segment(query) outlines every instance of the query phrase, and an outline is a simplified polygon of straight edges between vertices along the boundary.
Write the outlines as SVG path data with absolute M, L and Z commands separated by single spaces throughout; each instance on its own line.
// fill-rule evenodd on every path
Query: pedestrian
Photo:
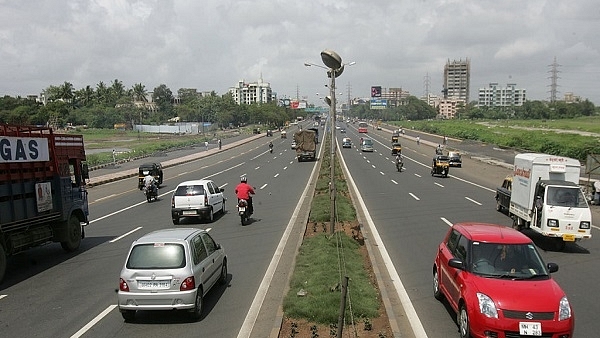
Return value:
M 208 145 L 209 145 L 208 141 L 205 141 L 205 149 L 208 150 Z
M 222 144 L 222 142 L 220 138 L 218 141 L 218 146 L 219 150 L 221 150 Z
M 443 144 L 446 145 L 447 145 L 447 142 L 448 140 L 447 136 L 444 136 L 443 140 Z
M 417 136 L 416 139 L 417 146 L 418 145 L 420 144 L 420 136 Z

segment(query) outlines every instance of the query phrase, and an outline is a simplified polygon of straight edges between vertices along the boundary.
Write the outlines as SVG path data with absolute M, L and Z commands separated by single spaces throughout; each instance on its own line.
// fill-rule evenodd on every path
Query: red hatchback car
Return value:
M 492 337 L 496 338 L 529 337 L 568 338 L 572 337 L 574 328 L 574 319 L 573 312 L 564 292 L 549 274 L 558 270 L 558 265 L 554 263 L 545 264 L 531 239 L 517 230 L 499 225 L 480 223 L 457 223 L 450 228 L 444 240 L 439 246 L 433 267 L 433 289 L 435 298 L 439 300 L 445 298 L 457 314 L 460 337 Z

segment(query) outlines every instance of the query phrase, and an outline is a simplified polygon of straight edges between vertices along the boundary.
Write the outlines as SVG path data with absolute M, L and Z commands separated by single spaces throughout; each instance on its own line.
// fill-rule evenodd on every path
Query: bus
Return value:
M 358 132 L 361 133 L 368 133 L 368 124 L 365 122 L 359 122 L 358 128 Z

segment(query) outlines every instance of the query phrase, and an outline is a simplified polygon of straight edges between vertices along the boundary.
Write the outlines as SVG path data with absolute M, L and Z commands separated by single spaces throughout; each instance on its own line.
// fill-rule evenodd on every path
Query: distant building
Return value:
M 453 119 L 457 117 L 457 113 L 459 108 L 464 107 L 466 103 L 464 100 L 453 98 L 442 99 L 437 100 L 435 104 L 437 107 L 438 117 L 444 119 Z
M 516 88 L 516 84 L 507 84 L 506 87 L 501 87 L 496 83 L 490 83 L 488 88 L 479 88 L 478 102 L 478 106 L 491 107 L 503 107 L 522 106 L 526 100 L 526 90 Z
M 444 68 L 444 76 L 443 93 L 444 99 L 457 99 L 465 102 L 469 102 L 470 96 L 470 61 L 468 58 L 465 60 L 455 60 L 451 62 L 448 60 Z
M 229 88 L 229 92 L 234 100 L 238 105 L 241 104 L 266 103 L 273 101 L 275 98 L 269 83 L 263 81 L 262 76 L 258 82 L 251 83 L 247 83 L 243 80 L 239 81 L 236 86 Z
M 380 99 L 387 99 L 387 108 L 402 106 L 410 94 L 408 91 L 405 91 L 401 88 L 383 88 Z
M 566 94 L 565 92 L 564 99 L 565 103 L 578 103 L 583 101 L 581 97 L 576 95 L 575 94 L 571 92 L 567 92 Z

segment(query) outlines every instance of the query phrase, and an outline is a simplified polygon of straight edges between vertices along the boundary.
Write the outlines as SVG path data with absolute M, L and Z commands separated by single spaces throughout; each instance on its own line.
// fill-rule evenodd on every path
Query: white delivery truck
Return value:
M 591 238 L 591 212 L 579 185 L 580 169 L 580 164 L 578 160 L 564 157 L 538 153 L 524 153 L 515 156 L 512 186 L 510 197 L 509 214 L 513 219 L 513 226 L 520 229 L 527 227 L 545 236 L 556 239 L 557 249 L 562 250 L 567 242 L 577 241 L 586 238 Z

